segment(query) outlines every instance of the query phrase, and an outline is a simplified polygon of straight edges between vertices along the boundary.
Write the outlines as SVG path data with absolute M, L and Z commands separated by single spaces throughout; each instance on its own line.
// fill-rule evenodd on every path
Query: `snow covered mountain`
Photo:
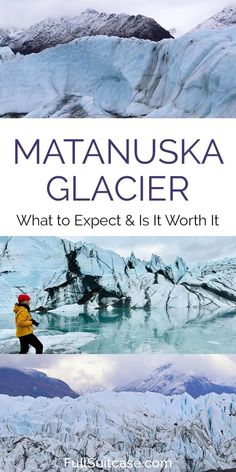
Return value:
M 0 394 L 3 394 L 16 397 L 17 396 L 44 397 L 50 398 L 57 397 L 66 397 L 77 398 L 79 395 L 74 392 L 66 383 L 58 379 L 48 377 L 45 373 L 34 370 L 30 370 L 28 369 L 23 371 L 18 369 L 7 367 L 0 367 Z
M 141 15 L 115 14 L 109 14 L 88 9 L 76 17 L 49 18 L 38 23 L 14 35 L 7 43 L 14 52 L 19 52 L 23 54 L 37 53 L 47 48 L 53 47 L 59 44 L 67 43 L 79 37 L 101 35 L 122 37 L 126 38 L 133 37 L 155 41 L 159 41 L 165 38 L 172 38 L 171 34 L 163 28 L 153 19 Z
M 207 30 L 195 31 L 176 39 L 164 39 L 158 42 L 134 38 L 124 38 L 103 36 L 85 37 L 41 51 L 40 53 L 24 56 L 17 54 L 15 58 L 0 64 L 0 117 L 15 117 L 124 117 L 236 117 L 236 100 L 234 92 L 236 85 L 236 25 L 219 30 Z
M 6 472 L 34 472 L 38 470 L 45 472 L 52 470 L 64 472 L 72 469 L 65 467 L 63 459 L 67 457 L 76 460 L 80 458 L 124 460 L 128 457 L 131 461 L 138 460 L 144 465 L 146 460 L 171 461 L 166 469 L 174 472 L 213 471 L 235 469 L 236 453 L 236 395 L 221 395 L 211 394 L 195 399 L 186 394 L 172 397 L 166 397 L 156 393 L 127 393 L 103 392 L 83 396 L 77 399 L 55 399 L 22 397 L 14 398 L 1 395 L 0 400 L 1 419 L 0 428 L 0 469 Z M 130 469 L 121 466 L 118 471 Z M 89 467 L 82 469 L 88 471 Z
M 200 24 L 194 30 L 211 29 L 216 30 L 224 28 L 229 26 L 236 25 L 236 7 L 234 6 L 230 6 L 225 8 L 221 11 L 215 15 L 209 18 Z
M 153 255 L 149 261 L 142 261 L 133 254 L 127 259 L 112 251 L 100 248 L 96 245 L 79 242 L 74 243 L 66 240 L 52 237 L 0 237 L 0 308 L 2 314 L 9 312 L 19 293 L 30 292 L 32 299 L 32 309 L 42 313 L 50 311 L 56 315 L 78 315 L 83 311 L 96 317 L 96 313 L 99 308 L 107 309 L 108 316 L 112 316 L 112 308 L 118 307 L 141 308 L 155 308 L 158 319 L 158 327 L 165 329 L 183 325 L 192 321 L 202 321 L 236 311 L 236 258 L 204 263 L 188 268 L 181 257 L 177 257 L 175 263 L 166 266 L 158 255 Z
M 158 368 L 151 374 L 144 378 L 137 380 L 126 385 L 115 388 L 115 391 L 119 392 L 123 391 L 136 392 L 155 392 L 170 396 L 173 395 L 178 395 L 186 392 L 194 398 L 211 393 L 224 394 L 222 393 L 236 394 L 236 386 L 224 385 L 220 385 L 213 382 L 206 377 L 201 377 L 194 375 L 188 375 L 178 370 L 171 364 L 167 364 Z

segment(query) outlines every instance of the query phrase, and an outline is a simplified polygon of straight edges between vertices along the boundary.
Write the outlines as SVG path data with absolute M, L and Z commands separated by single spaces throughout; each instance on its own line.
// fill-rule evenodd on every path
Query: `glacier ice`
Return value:
M 0 62 L 2 63 L 11 59 L 15 58 L 15 55 L 9 47 L 0 47 Z
M 204 352 L 213 352 L 217 346 L 218 352 L 234 352 L 236 334 L 232 321 L 236 312 L 236 258 L 231 258 L 188 266 L 180 256 L 171 264 L 166 265 L 157 254 L 153 254 L 148 261 L 141 260 L 132 253 L 128 258 L 122 257 L 113 251 L 80 241 L 74 242 L 52 237 L 0 237 L 0 349 L 2 353 L 18 352 L 18 343 L 15 339 L 14 318 L 12 307 L 20 293 L 29 292 L 31 299 L 31 308 L 40 325 L 35 332 L 44 343 L 46 352 L 107 352 L 119 352 L 123 345 L 124 352 L 149 352 L 199 352 L 200 346 L 204 346 Z M 228 348 L 220 334 L 228 335 Z
M 234 92 L 236 85 L 235 62 L 236 50 L 236 27 L 232 26 L 219 30 L 207 30 L 194 31 L 176 39 L 165 39 L 159 42 L 130 38 L 99 36 L 82 38 L 27 56 L 18 55 L 10 61 L 0 64 L 0 116 L 52 117 L 69 116 L 140 117 L 236 117 L 236 97 Z
M 44 49 L 69 42 L 77 38 L 87 36 L 102 35 L 122 37 L 133 37 L 158 41 L 162 39 L 171 37 L 170 33 L 159 25 L 154 19 L 146 17 L 142 15 L 129 15 L 124 13 L 116 14 L 111 14 L 90 9 L 89 9 L 74 17 L 48 18 L 27 28 L 9 35 L 9 32 L 0 29 L 0 41 L 9 46 L 16 52 L 24 54 L 37 53 Z
M 77 315 L 88 308 L 95 310 L 100 307 L 159 308 L 165 308 L 168 313 L 169 321 L 175 325 L 181 321 L 176 320 L 176 309 L 180 308 L 182 312 L 182 322 L 186 323 L 190 319 L 212 316 L 234 311 L 236 307 L 236 258 L 198 264 L 188 267 L 180 256 L 171 265 L 165 265 L 158 255 L 152 255 L 150 261 L 143 261 L 139 259 L 132 253 L 129 258 L 122 257 L 113 251 L 101 248 L 93 244 L 79 242 L 75 243 L 54 237 L 0 237 L 0 307 L 2 313 L 9 313 L 9 309 L 20 292 L 30 292 L 32 299 L 32 309 L 40 314 L 49 311 L 58 315 L 73 316 Z M 4 295 L 7 291 L 8 297 Z
M 0 455 L 0 468 L 6 472 L 23 472 L 34 472 L 39 469 L 43 472 L 72 470 L 64 467 L 63 458 L 68 457 L 75 459 L 86 457 L 101 459 L 107 458 L 120 460 L 127 458 L 132 460 L 139 459 L 142 463 L 147 459 L 168 459 L 172 461 L 172 472 L 210 471 L 223 470 L 235 467 L 236 435 L 236 395 L 221 395 L 211 394 L 194 399 L 187 394 L 169 397 L 156 393 L 117 393 L 106 391 L 99 393 L 86 394 L 76 399 L 69 398 L 55 399 L 24 397 L 13 398 L 1 394 Z

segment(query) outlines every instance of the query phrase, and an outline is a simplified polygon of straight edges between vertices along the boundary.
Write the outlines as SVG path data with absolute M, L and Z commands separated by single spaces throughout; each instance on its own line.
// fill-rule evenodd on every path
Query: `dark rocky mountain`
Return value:
M 134 37 L 142 39 L 148 39 L 154 41 L 159 41 L 165 38 L 172 38 L 171 34 L 161 26 L 153 19 L 141 15 L 113 14 L 101 13 L 95 10 L 88 9 L 76 17 L 64 17 L 57 19 L 49 18 L 24 30 L 13 36 L 8 45 L 15 52 L 19 52 L 23 54 L 37 53 L 47 48 L 53 47 L 57 45 L 69 42 L 79 37 L 102 35 L 123 37 L 124 38 Z
M 1 28 L 0 29 L 0 47 L 2 47 L 8 45 L 10 41 L 10 33 L 7 29 Z
M 73 398 L 77 398 L 79 395 L 75 392 L 64 382 L 58 379 L 52 378 L 43 373 L 36 370 L 19 370 L 15 368 L 5 367 L 0 367 L 0 394 L 3 394 L 11 396 L 30 396 L 35 398 L 41 396 L 49 398 L 59 397 L 62 398 L 67 396 Z

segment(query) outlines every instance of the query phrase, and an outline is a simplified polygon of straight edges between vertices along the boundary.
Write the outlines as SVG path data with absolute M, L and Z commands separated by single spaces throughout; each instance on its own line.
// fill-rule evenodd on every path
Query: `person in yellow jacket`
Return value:
M 34 347 L 36 351 L 36 354 L 43 354 L 43 344 L 39 340 L 33 333 L 33 325 L 37 326 L 40 324 L 34 320 L 31 316 L 30 311 L 30 299 L 29 295 L 25 294 L 20 294 L 18 298 L 18 303 L 16 303 L 14 307 L 16 330 L 16 335 L 20 341 L 20 354 L 27 354 L 29 349 L 30 345 Z

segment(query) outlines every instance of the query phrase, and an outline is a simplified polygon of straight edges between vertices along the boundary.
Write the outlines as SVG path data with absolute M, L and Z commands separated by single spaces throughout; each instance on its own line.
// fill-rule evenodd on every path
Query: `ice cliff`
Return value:
M 30 292 L 32 299 L 32 309 L 43 313 L 50 310 L 56 314 L 78 314 L 84 311 L 95 314 L 98 308 L 107 309 L 108 316 L 113 307 L 156 309 L 159 326 L 180 326 L 193 320 L 205 320 L 235 311 L 236 305 L 236 258 L 199 264 L 189 268 L 179 256 L 173 264 L 166 265 L 158 255 L 152 255 L 149 261 L 142 261 L 132 253 L 127 259 L 114 252 L 94 245 L 81 242 L 74 243 L 66 240 L 50 237 L 0 237 L 0 309 L 2 313 L 8 313 L 18 294 L 22 292 Z
M 210 30 L 206 29 L 189 33 L 177 39 L 164 39 L 158 42 L 133 38 L 110 37 L 106 36 L 85 37 L 32 54 L 25 56 L 18 54 L 13 59 L 0 64 L 0 116 L 55 117 L 188 117 L 236 117 L 236 25 L 219 30 Z
M 104 392 L 82 396 L 77 399 L 66 398 L 62 399 L 55 399 L 23 397 L 13 398 L 1 395 L 0 453 L 0 468 L 6 472 L 18 472 L 53 471 L 70 472 L 75 469 L 64 467 L 63 458 L 69 457 L 75 460 L 81 457 L 121 460 L 170 460 L 172 464 L 172 472 L 214 471 L 235 468 L 236 454 L 236 395 L 221 395 L 211 394 L 195 400 L 186 394 L 172 397 L 165 397 L 156 393 L 121 393 Z M 128 468 L 117 468 L 128 472 Z M 85 467 L 85 471 L 91 470 Z

